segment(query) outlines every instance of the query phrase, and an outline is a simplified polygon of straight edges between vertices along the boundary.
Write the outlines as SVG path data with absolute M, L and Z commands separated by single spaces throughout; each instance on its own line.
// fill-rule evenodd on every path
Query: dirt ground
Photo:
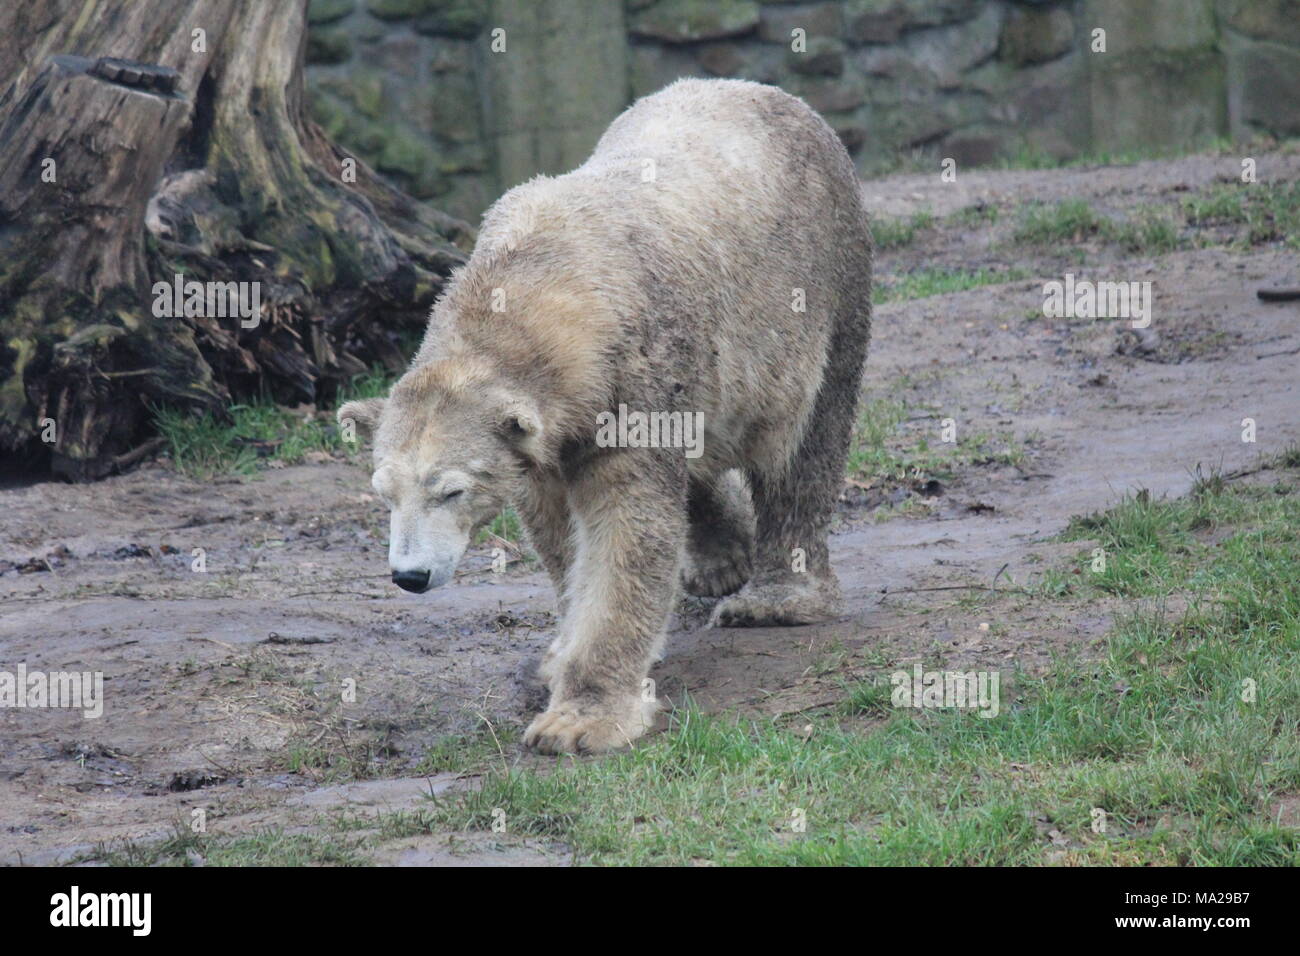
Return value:
M 54 863 L 96 858 L 102 847 L 161 838 L 203 807 L 211 833 L 242 834 L 271 825 L 302 830 L 335 809 L 364 815 L 416 805 L 429 793 L 474 782 L 420 770 L 427 749 L 444 735 L 521 726 L 543 701 L 529 673 L 556 628 L 551 583 L 536 565 L 522 560 L 495 575 L 488 545 L 471 550 L 452 586 L 418 597 L 391 586 L 386 564 L 386 514 L 372 493 L 364 458 L 266 470 L 256 476 L 196 483 L 159 462 L 94 485 L 14 484 L 0 490 L 0 669 L 103 671 L 106 707 L 98 720 L 60 709 L 0 709 L 0 863 Z M 1087 651 L 1104 635 L 1116 607 L 1040 601 L 1024 591 L 1082 547 L 1051 540 L 1073 515 L 1101 509 L 1136 488 L 1177 496 L 1191 485 L 1196 469 L 1245 470 L 1300 439 L 1300 303 L 1263 304 L 1258 286 L 1300 286 L 1300 255 L 1273 246 L 1246 252 L 1214 247 L 1128 259 L 1111 247 L 1026 250 L 1007 246 L 1002 225 L 959 227 L 943 222 L 915 244 L 879 256 L 879 279 L 920 267 L 1017 268 L 1033 278 L 878 307 L 863 396 L 906 401 L 905 429 L 937 439 L 939 420 L 1014 439 L 1026 452 L 1017 464 L 969 464 L 940 484 L 847 486 L 830 547 L 847 599 L 848 615 L 825 626 L 717 631 L 704 626 L 710 602 L 685 599 L 655 677 L 661 694 L 677 702 L 688 692 L 704 710 L 735 709 L 787 719 L 840 699 L 843 680 L 925 663 L 1042 670 L 1061 650 Z M 897 218 L 926 208 L 941 217 L 981 202 L 1007 210 L 1026 200 L 1088 199 L 1100 213 L 1121 213 L 1235 178 L 1238 158 L 1203 156 L 1128 167 L 967 173 L 947 185 L 936 176 L 897 176 L 864 186 L 872 210 Z M 1067 271 L 1091 278 L 1154 281 L 1156 341 L 1137 343 L 1119 322 L 1044 319 L 1042 283 Z M 563 846 L 447 835 L 390 841 L 373 854 L 379 863 L 549 864 L 568 861 Z M 1260 179 L 1296 180 L 1300 155 L 1259 155 Z M 1241 441 L 1243 418 L 1257 421 L 1258 442 Z M 543 765 L 506 744 L 506 759 Z M 355 702 L 342 701 L 348 681 L 355 681 Z M 200 548 L 207 571 L 191 570 Z

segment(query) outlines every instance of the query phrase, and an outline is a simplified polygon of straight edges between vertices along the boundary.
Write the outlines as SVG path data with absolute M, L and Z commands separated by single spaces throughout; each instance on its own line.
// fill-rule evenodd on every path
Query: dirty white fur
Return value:
M 348 404 L 339 414 L 375 426 L 375 466 L 393 485 L 395 571 L 417 564 L 441 580 L 475 531 L 507 502 L 514 503 L 558 591 L 561 630 L 543 665 L 552 700 L 525 733 L 525 744 L 546 752 L 610 749 L 632 741 L 649 727 L 657 705 L 641 698 L 641 683 L 661 648 L 681 577 L 695 593 L 724 597 L 712 618 L 720 626 L 805 623 L 838 614 L 838 585 L 829 564 L 826 533 L 846 454 L 870 324 L 871 241 L 852 163 L 829 127 L 807 105 L 775 88 L 746 82 L 686 80 L 636 103 L 610 125 L 589 161 L 565 176 L 537 178 L 508 192 L 487 212 L 472 260 L 453 275 L 415 360 L 387 400 Z M 702 455 L 688 459 L 679 448 L 598 448 L 596 417 L 622 405 L 648 412 L 703 414 Z M 459 472 L 469 480 L 461 495 L 443 501 L 440 483 Z M 806 572 L 791 570 L 796 549 L 806 555 Z

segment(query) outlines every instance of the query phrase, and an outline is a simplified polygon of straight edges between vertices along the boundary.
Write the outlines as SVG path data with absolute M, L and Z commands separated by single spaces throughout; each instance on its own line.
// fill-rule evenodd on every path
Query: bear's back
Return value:
M 558 176 L 539 176 L 509 191 L 485 214 L 478 248 L 512 245 L 531 233 L 582 234 L 598 242 L 613 241 L 629 227 L 645 226 L 686 241 L 701 241 L 716 233 L 764 235 L 792 230 L 810 237 L 823 230 L 827 213 L 838 209 L 850 222 L 865 221 L 855 168 L 835 133 L 807 103 L 775 87 L 742 80 L 683 79 L 633 104 L 616 119 L 599 140 L 591 157 L 574 171 Z
M 648 175 L 659 179 L 661 165 L 683 178 L 768 181 L 775 177 L 788 177 L 792 166 L 813 166 L 842 184 L 856 179 L 850 158 L 829 126 L 806 103 L 776 87 L 743 80 L 680 79 L 659 92 L 638 100 L 615 120 L 598 141 L 591 158 L 570 175 L 632 175 L 643 179 Z

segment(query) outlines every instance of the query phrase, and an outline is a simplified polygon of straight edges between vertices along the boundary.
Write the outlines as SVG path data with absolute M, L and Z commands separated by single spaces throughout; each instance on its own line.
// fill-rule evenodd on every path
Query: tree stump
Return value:
M 473 237 L 469 227 L 401 194 L 333 144 L 303 114 L 302 76 L 307 0 L 271 4 L 257 0 L 57 0 L 0 11 L 0 62 L 18 63 L 0 99 L 0 450 L 73 479 L 95 478 L 137 460 L 151 438 L 151 405 L 176 404 L 223 414 L 232 398 L 264 393 L 285 402 L 317 401 L 372 363 L 401 368 L 404 339 L 417 333 L 449 270 L 463 261 Z M 230 314 L 229 301 L 261 305 L 255 317 Z M 10 58 L 19 35 L 29 59 Z

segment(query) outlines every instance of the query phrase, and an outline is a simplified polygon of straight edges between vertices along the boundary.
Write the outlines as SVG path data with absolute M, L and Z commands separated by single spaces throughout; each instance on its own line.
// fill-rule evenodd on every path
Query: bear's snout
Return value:
M 431 572 L 427 570 L 393 570 L 392 575 L 393 582 L 405 590 L 415 593 L 421 593 L 429 588 Z
M 396 585 L 411 593 L 423 593 L 448 583 L 454 577 L 456 568 L 468 545 L 468 532 L 459 528 L 454 509 L 444 508 L 423 509 L 409 508 L 403 511 L 394 508 L 391 517 L 389 552 L 389 564 L 392 580 Z

